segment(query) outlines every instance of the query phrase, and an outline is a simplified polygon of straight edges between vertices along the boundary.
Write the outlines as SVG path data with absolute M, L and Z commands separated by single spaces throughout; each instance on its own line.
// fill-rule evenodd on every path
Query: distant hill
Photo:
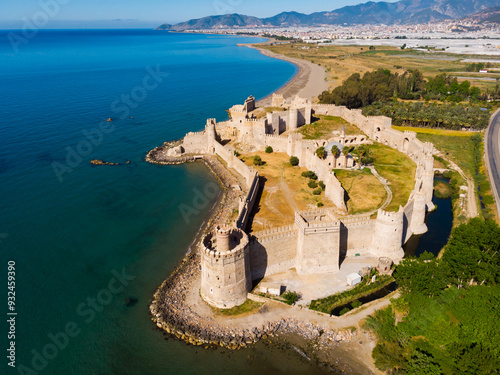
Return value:
M 479 24 L 490 23 L 500 23 L 500 7 L 492 7 L 475 14 L 470 17 L 469 18 L 473 21 Z
M 283 12 L 273 17 L 261 18 L 236 14 L 231 14 L 205 17 L 200 19 L 196 19 L 174 25 L 163 24 L 157 28 L 180 31 L 191 30 L 204 30 L 225 28 L 276 27 L 337 25 L 370 24 L 397 24 L 420 23 L 450 19 L 464 18 L 500 5 L 500 0 L 402 0 L 394 3 L 382 2 L 369 2 L 353 6 L 348 6 L 328 12 L 317 12 L 308 15 L 296 12 Z

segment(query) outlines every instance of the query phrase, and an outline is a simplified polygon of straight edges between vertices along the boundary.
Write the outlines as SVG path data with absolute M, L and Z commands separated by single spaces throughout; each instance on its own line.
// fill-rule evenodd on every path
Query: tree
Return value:
M 292 166 L 296 166 L 299 165 L 299 160 L 296 156 L 292 156 L 289 161 Z
M 257 156 L 254 156 L 253 160 L 253 164 L 257 166 L 260 166 L 264 164 L 264 163 L 260 156 L 259 155 L 255 155 Z
M 471 220 L 468 224 L 463 224 L 454 229 L 448 244 L 445 248 L 442 260 L 446 263 L 448 276 L 451 282 L 459 288 L 474 283 L 483 284 L 481 283 L 489 284 L 500 283 L 500 229 L 496 223 L 492 221 L 484 221 L 477 218 Z
M 273 148 L 271 146 L 267 146 L 265 150 L 265 152 L 269 154 L 273 152 Z
M 334 157 L 338 157 L 338 156 L 340 153 L 340 151 L 337 145 L 334 145 L 331 150 L 332 154 Z
M 324 147 L 321 147 L 316 150 L 316 155 L 319 157 L 317 158 L 324 159 L 326 156 L 326 151 Z

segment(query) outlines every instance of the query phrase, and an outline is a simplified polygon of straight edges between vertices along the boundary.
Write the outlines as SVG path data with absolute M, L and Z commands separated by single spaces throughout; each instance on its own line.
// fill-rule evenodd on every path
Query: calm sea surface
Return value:
M 236 353 L 208 351 L 165 338 L 149 320 L 148 304 L 155 290 L 181 259 L 214 201 L 213 197 L 196 202 L 196 196 L 216 183 L 205 168 L 198 164 L 173 167 L 154 166 L 143 161 L 146 152 L 164 141 L 179 138 L 187 132 L 202 130 L 207 117 L 227 119 L 226 109 L 251 95 L 262 99 L 288 81 L 297 71 L 292 64 L 260 55 L 257 51 L 236 45 L 256 40 L 248 38 L 177 34 L 145 30 L 41 31 L 15 52 L 9 42 L 7 31 L 0 31 L 0 279 L 3 286 L 2 301 L 6 301 L 7 261 L 16 261 L 16 370 L 6 366 L 8 324 L 4 321 L 0 342 L 2 346 L 1 373 L 88 374 L 294 374 L 315 373 L 316 369 L 293 350 L 280 351 L 260 346 Z M 185 220 L 178 209 L 181 204 L 195 207 L 200 213 Z M 129 165 L 93 167 L 88 162 L 94 158 Z M 2 315 L 7 313 L 6 303 L 2 302 Z M 138 303 L 127 306 L 127 298 Z M 117 272 L 124 280 L 115 282 Z
M 180 34 L 146 30 L 69 30 L 63 31 L 42 31 L 15 50 L 10 43 L 8 31 L 0 31 L 0 276 L 3 315 L 1 374 L 256 374 L 316 374 L 322 371 L 294 350 L 280 350 L 264 344 L 239 352 L 203 350 L 167 338 L 150 322 L 148 304 L 155 290 L 180 261 L 213 204 L 215 180 L 201 164 L 161 167 L 144 162 L 145 153 L 165 141 L 180 138 L 187 132 L 203 130 L 206 118 L 227 119 L 226 109 L 253 94 L 257 99 L 267 96 L 293 77 L 297 68 L 286 61 L 272 59 L 236 44 L 254 42 L 253 38 Z M 7 266 L 9 261 L 15 262 L 15 329 L 16 369 L 8 367 L 6 354 L 9 347 L 7 313 Z M 123 164 L 118 166 L 92 167 L 89 163 L 93 158 Z M 199 213 L 184 219 L 179 208 L 182 204 L 191 207 Z

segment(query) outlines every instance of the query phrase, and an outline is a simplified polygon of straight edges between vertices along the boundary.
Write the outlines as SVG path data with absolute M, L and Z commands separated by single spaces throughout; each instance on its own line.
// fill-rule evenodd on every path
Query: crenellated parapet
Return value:
M 220 308 L 230 308 L 241 304 L 245 302 L 251 287 L 251 273 L 249 257 L 249 236 L 243 231 L 233 227 L 216 227 L 212 233 L 210 233 L 203 239 L 200 251 L 201 253 L 201 267 L 202 271 L 201 286 L 201 295 L 203 299 L 213 306 Z

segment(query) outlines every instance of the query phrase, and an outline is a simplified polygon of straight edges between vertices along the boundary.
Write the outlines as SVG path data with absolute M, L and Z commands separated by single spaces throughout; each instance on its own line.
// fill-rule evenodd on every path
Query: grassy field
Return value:
M 480 184 L 482 197 L 492 197 L 491 188 L 487 180 L 487 172 L 483 160 L 476 161 L 474 154 L 474 144 L 470 137 L 476 133 L 472 132 L 452 131 L 437 129 L 418 128 L 408 127 L 393 127 L 398 130 L 410 130 L 417 133 L 417 138 L 424 142 L 431 142 L 451 160 L 457 164 L 464 172 L 468 177 L 475 180 L 476 185 Z M 496 214 L 496 207 L 491 198 L 487 198 L 484 203 L 486 208 L 482 210 L 482 215 L 486 218 L 495 218 Z M 466 185 L 466 181 L 458 174 L 454 177 L 459 181 L 459 185 Z M 475 191 L 476 199 L 479 205 L 478 191 Z M 454 212 L 462 211 L 454 208 Z M 476 167 L 479 173 L 476 176 Z M 481 156 L 484 151 L 480 150 Z
M 377 143 L 370 146 L 370 154 L 374 159 L 374 165 L 378 173 L 387 180 L 393 195 L 393 199 L 386 209 L 388 211 L 397 211 L 400 206 L 405 206 L 415 185 L 416 164 L 406 155 L 390 147 Z
M 347 204 L 349 214 L 359 214 L 372 211 L 380 207 L 385 201 L 387 194 L 382 184 L 372 173 L 368 167 L 360 171 L 356 170 L 335 170 L 336 177 L 338 178 L 349 197 Z
M 325 199 L 324 192 L 319 195 L 313 195 L 313 189 L 308 186 L 309 179 L 301 176 L 302 172 L 308 171 L 306 168 L 292 167 L 289 162 L 290 157 L 284 153 L 273 153 L 269 154 L 262 152 L 257 153 L 242 154 L 240 158 L 248 165 L 253 166 L 263 178 L 265 182 L 263 191 L 256 211 L 251 230 L 256 231 L 262 230 L 270 228 L 293 224 L 294 220 L 294 212 L 297 210 L 305 210 L 318 207 L 318 203 L 322 204 L 326 207 L 334 207 L 333 203 L 329 200 Z M 253 157 L 258 154 L 266 164 L 259 166 L 253 165 Z
M 381 68 L 403 73 L 405 69 L 419 69 L 428 78 L 444 72 L 460 76 L 464 74 L 456 74 L 464 72 L 468 64 L 460 61 L 471 56 L 443 53 L 435 53 L 430 56 L 426 53 L 407 49 L 403 50 L 397 47 L 383 46 L 376 46 L 376 50 L 369 50 L 369 46 L 325 46 L 303 50 L 299 48 L 308 45 L 299 43 L 278 45 L 266 45 L 261 47 L 292 57 L 305 59 L 324 66 L 334 87 L 338 86 L 353 73 L 363 73 Z M 474 80 L 474 76 L 470 74 L 469 81 L 481 89 L 494 87 L 496 82 Z M 405 44 L 403 39 L 400 44 Z
M 311 124 L 302 126 L 298 131 L 304 136 L 304 139 L 328 139 L 334 136 L 334 132 L 340 132 L 344 127 L 346 135 L 355 135 L 362 134 L 361 130 L 357 127 L 344 120 L 343 118 L 339 117 L 323 115 L 317 115 L 315 121 Z
M 440 135 L 445 136 L 462 137 L 469 138 L 473 133 L 466 131 L 454 130 L 450 130 L 434 128 L 420 128 L 401 126 L 392 126 L 393 129 L 398 130 L 402 132 L 406 130 L 416 132 L 420 134 Z
M 219 309 L 212 307 L 213 311 L 218 315 L 232 316 L 241 315 L 245 315 L 251 313 L 260 308 L 264 304 L 248 299 L 241 305 L 228 309 Z

